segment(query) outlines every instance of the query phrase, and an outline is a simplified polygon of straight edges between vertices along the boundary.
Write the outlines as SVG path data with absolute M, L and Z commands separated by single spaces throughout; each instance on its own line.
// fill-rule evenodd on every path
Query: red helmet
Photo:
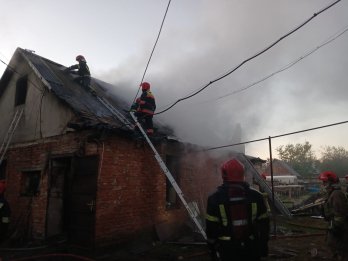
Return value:
M 232 159 L 222 164 L 221 169 L 222 178 L 224 182 L 243 182 L 244 180 L 244 166 L 241 162 L 236 159 Z
M 150 84 L 147 82 L 142 82 L 140 86 L 141 86 L 143 91 L 145 90 L 146 91 L 150 89 Z
M 334 172 L 330 171 L 324 171 L 326 172 L 322 172 L 319 176 L 318 179 L 324 181 L 322 182 L 338 183 L 339 181 L 338 177 L 337 176 Z
M 267 177 L 267 174 L 266 173 L 262 173 L 261 176 L 265 181 Z
M 3 178 L 1 181 L 0 179 L 0 194 L 3 194 L 5 192 L 6 188 L 6 182 Z
M 85 56 L 79 55 L 76 57 L 76 61 L 81 62 L 79 61 L 83 61 L 86 62 L 85 58 L 83 57 Z
M 346 174 L 345 179 L 348 180 L 348 175 L 347 176 Z

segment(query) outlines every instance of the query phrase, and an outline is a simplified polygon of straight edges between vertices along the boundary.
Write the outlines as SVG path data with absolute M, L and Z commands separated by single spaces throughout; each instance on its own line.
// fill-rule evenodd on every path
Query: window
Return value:
M 22 171 L 21 182 L 21 188 L 20 192 L 21 196 L 26 196 L 30 197 L 33 196 L 37 196 L 39 193 L 39 187 L 40 183 L 41 171 Z
M 166 207 L 167 209 L 176 208 L 178 207 L 178 197 L 176 192 L 174 188 L 171 184 L 167 177 L 166 182 Z M 166 158 L 166 164 L 170 172 L 177 183 L 179 183 L 179 161 L 177 157 L 167 155 Z
M 25 104 L 27 92 L 28 84 L 28 78 L 27 76 L 23 76 L 17 80 L 16 87 L 15 102 L 15 106 L 19 106 L 20 105 Z

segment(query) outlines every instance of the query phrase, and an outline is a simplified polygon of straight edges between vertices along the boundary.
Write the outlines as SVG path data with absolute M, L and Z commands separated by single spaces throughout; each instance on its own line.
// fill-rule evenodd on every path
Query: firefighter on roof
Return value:
M 208 239 L 207 243 L 213 260 L 231 261 L 232 260 L 260 260 L 260 258 L 268 255 L 269 225 L 269 218 L 267 206 L 261 193 L 249 187 L 248 183 L 244 182 L 245 174 L 244 165 L 235 158 L 224 163 L 221 168 L 223 183 L 208 199 L 206 218 L 206 231 Z
M 4 193 L 6 189 L 6 182 L 5 180 L 0 178 L 0 243 L 7 238 L 8 229 L 10 220 L 10 213 L 11 215 L 10 207 L 7 201 L 4 196 Z
M 91 76 L 89 68 L 86 61 L 85 57 L 81 55 L 79 55 L 76 57 L 76 61 L 79 63 L 66 68 L 66 71 L 76 71 L 77 69 L 77 73 L 79 76 L 73 81 L 75 81 L 92 92 L 94 93 L 94 91 L 95 90 L 91 89 L 90 81 L 91 83 Z
M 132 105 L 131 110 L 131 111 L 135 111 L 135 115 L 140 124 L 144 127 L 145 130 L 148 135 L 152 135 L 154 132 L 152 119 L 156 108 L 155 98 L 151 91 L 150 90 L 150 85 L 148 82 L 144 82 L 139 85 L 142 89 L 142 93 L 140 97 L 136 99 L 136 102 Z
M 323 185 L 327 193 L 327 197 L 324 204 L 323 212 L 325 218 L 329 223 L 327 238 L 327 243 L 331 250 L 335 258 L 339 260 L 343 260 L 348 261 L 348 249 L 347 245 L 348 239 L 348 202 L 347 198 L 345 194 L 341 189 L 339 185 L 339 178 L 334 172 L 326 171 L 322 173 L 318 177 L 323 183 Z

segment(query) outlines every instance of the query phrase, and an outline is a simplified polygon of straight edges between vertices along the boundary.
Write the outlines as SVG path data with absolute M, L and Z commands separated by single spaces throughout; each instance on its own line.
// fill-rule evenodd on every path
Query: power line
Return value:
M 319 50 L 319 49 L 332 42 L 341 36 L 348 31 L 348 27 L 347 25 L 344 29 L 339 32 L 338 32 L 333 35 L 327 40 L 318 46 L 311 50 L 306 53 L 300 57 L 284 66 L 278 70 L 262 78 L 261 79 L 242 88 L 226 94 L 216 98 L 213 100 L 219 100 L 230 96 L 244 91 L 268 79 L 274 76 L 279 73 L 284 71 L 290 68 L 305 58 L 309 56 Z M 204 103 L 209 101 L 211 100 L 207 100 L 202 102 L 200 103 Z
M 1 59 L 0 58 L 0 62 L 1 62 L 7 66 L 7 68 L 8 68 L 19 75 L 20 77 L 24 76 L 24 75 L 20 73 L 15 69 Z M 29 81 L 35 88 L 41 92 L 43 92 L 43 90 L 41 90 L 38 86 L 28 79 L 28 83 Z
M 168 10 L 171 2 L 171 0 L 169 0 L 164 16 L 161 24 L 160 29 L 158 34 L 154 45 L 152 50 L 148 61 L 144 72 L 141 80 L 140 84 L 142 83 L 145 77 L 148 67 L 153 55 L 155 49 L 161 33 L 165 19 L 167 15 Z M 140 90 L 140 87 L 139 87 L 135 96 L 133 100 L 133 104 L 135 101 L 135 100 L 137 97 Z
M 166 109 L 159 112 L 155 113 L 155 115 L 163 113 L 167 111 L 173 107 L 178 103 L 185 100 L 190 98 L 196 95 L 214 83 L 228 76 L 238 69 L 246 63 L 254 59 L 267 51 L 273 47 L 281 41 L 289 36 L 301 28 L 312 20 L 320 14 L 327 10 L 342 0 L 338 0 L 324 8 L 316 13 L 315 13 L 309 18 L 301 24 L 294 29 L 284 35 L 267 47 L 242 62 L 237 66 L 228 72 L 221 76 L 211 81 L 198 90 L 194 92 L 194 93 L 187 96 L 179 99 Z
M 208 148 L 210 149 L 206 149 L 203 151 L 207 151 L 219 149 L 229 147 L 246 144 L 256 142 L 267 140 L 271 138 L 277 138 L 287 136 L 301 133 L 315 130 L 325 128 L 334 126 L 348 123 L 348 121 L 341 121 L 343 122 L 339 122 L 331 124 L 321 126 L 307 129 L 302 130 L 288 133 L 272 136 L 270 136 L 266 138 L 262 138 L 254 140 L 247 141 L 233 144 L 225 145 L 216 147 Z

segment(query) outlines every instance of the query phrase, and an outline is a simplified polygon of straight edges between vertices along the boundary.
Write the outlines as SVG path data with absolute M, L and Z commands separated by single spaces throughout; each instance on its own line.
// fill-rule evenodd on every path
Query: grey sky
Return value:
M 290 62 L 295 60 L 322 43 L 334 34 L 348 26 L 348 1 L 342 1 L 316 18 L 266 53 L 246 64 L 234 73 L 209 87 L 194 98 L 181 102 L 169 111 L 155 117 L 162 122 L 171 125 L 182 140 L 209 146 L 218 146 L 233 143 L 232 137 L 237 123 L 241 124 L 243 131 L 242 140 L 251 140 L 347 120 L 348 76 L 347 72 L 348 64 L 347 48 L 348 44 L 348 32 L 290 68 L 240 93 L 218 100 L 220 96 L 242 88 L 278 70 Z M 131 102 L 135 95 L 155 40 L 168 2 L 163 0 L 46 1 L 42 0 L 25 1 L 12 0 L 0 0 L 2 11 L 0 29 L 0 58 L 8 63 L 16 47 L 32 49 L 38 54 L 65 65 L 72 65 L 77 54 L 84 54 L 94 76 L 123 88 L 120 94 Z M 269 0 L 259 1 L 245 0 L 241 1 L 223 0 L 172 0 L 161 35 L 145 79 L 151 82 L 159 110 L 198 89 L 236 66 L 244 60 L 255 54 L 334 1 L 314 0 Z M 348 150 L 348 124 L 273 140 L 273 148 L 283 144 L 309 141 L 317 150 L 326 145 L 343 146 Z M 246 146 L 246 152 L 255 156 L 268 157 L 268 142 L 261 142 Z M 6 67 L 0 63 L 1 74 Z

